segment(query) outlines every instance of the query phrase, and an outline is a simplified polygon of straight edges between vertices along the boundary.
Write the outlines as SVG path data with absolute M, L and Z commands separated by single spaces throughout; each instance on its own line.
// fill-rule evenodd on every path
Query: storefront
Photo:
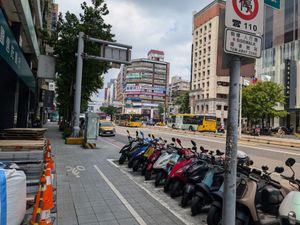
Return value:
M 35 78 L 19 45 L 20 29 L 20 23 L 13 23 L 9 26 L 4 13 L 0 7 L 0 130 L 11 127 L 26 127 L 29 121 L 29 112 L 34 109 Z

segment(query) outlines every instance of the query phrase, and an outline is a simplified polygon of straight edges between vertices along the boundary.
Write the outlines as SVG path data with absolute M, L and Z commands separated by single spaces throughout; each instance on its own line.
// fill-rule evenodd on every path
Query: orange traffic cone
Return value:
M 49 210 L 53 208 L 54 208 L 53 197 L 52 177 L 51 173 L 51 170 L 48 166 L 45 172 L 46 182 L 45 186 L 46 186 L 44 193 L 42 208 L 42 210 Z
M 40 180 L 39 189 L 36 198 L 33 213 L 32 218 L 30 222 L 32 223 L 30 224 L 36 224 L 40 221 L 41 215 L 40 216 L 42 204 L 44 193 L 44 191 L 46 180 L 44 175 L 43 174 Z

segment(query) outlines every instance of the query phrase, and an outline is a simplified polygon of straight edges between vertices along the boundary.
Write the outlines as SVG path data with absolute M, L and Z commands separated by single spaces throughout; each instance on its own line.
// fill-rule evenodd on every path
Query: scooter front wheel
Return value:
M 136 159 L 132 157 L 132 159 L 131 157 L 128 163 L 128 168 L 132 168 L 134 160 Z
M 192 198 L 191 209 L 192 216 L 194 216 L 200 213 L 204 205 L 203 198 L 200 197 L 196 195 Z
M 140 160 L 138 159 L 136 159 L 133 161 L 132 168 L 134 172 L 138 171 L 140 164 Z
M 207 217 L 207 225 L 219 225 L 222 219 L 222 209 L 215 206 L 211 206 L 211 208 L 209 210 Z
M 156 176 L 155 181 L 155 185 L 156 187 L 160 185 L 161 181 L 162 180 L 164 175 L 162 171 L 159 171 Z
M 120 165 L 124 164 L 124 163 L 126 160 L 126 155 L 125 154 L 121 154 L 120 158 L 119 159 L 119 163 Z
M 189 201 L 189 194 L 185 193 L 184 192 L 181 200 L 181 205 L 182 207 L 186 207 Z
M 175 180 L 171 186 L 170 189 L 170 195 L 173 199 L 174 198 L 180 195 L 181 189 L 181 182 L 179 180 Z

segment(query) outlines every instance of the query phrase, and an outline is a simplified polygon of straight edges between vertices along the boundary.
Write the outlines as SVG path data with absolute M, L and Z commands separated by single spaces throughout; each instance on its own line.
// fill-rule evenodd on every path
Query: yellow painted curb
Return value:
M 83 145 L 84 143 L 84 138 L 82 137 L 77 138 L 71 137 L 69 137 L 65 139 L 65 144 L 74 145 Z

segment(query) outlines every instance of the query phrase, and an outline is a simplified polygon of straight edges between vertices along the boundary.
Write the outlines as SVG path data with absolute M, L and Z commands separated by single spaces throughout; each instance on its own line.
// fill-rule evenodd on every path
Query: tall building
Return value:
M 178 107 L 174 104 L 176 100 L 176 98 L 185 93 L 190 91 L 190 81 L 186 80 L 183 80 L 182 77 L 178 76 L 174 76 L 171 78 L 171 82 L 169 85 L 169 113 L 174 114 L 178 113 Z
M 150 118 L 155 119 L 159 117 L 158 106 L 161 105 L 166 108 L 167 104 L 167 92 L 169 77 L 169 63 L 164 61 L 164 52 L 156 50 L 150 50 L 148 53 L 148 58 L 134 59 L 129 66 L 126 66 L 126 72 L 124 92 L 125 102 L 125 112 L 130 113 L 132 112 L 144 115 L 146 117 Z
M 116 82 L 117 82 L 116 85 L 116 101 L 123 103 L 124 99 L 124 95 L 123 91 L 124 93 L 125 83 L 125 76 L 126 78 L 125 71 L 126 73 L 125 68 L 125 66 L 123 65 L 121 65 L 120 70 L 117 77 Z
M 227 117 L 229 86 L 229 78 L 228 57 L 223 51 L 225 20 L 225 1 L 220 0 L 216 0 L 198 12 L 193 15 L 192 52 L 191 83 L 190 104 L 192 113 L 212 115 L 216 116 L 218 121 L 226 124 Z M 254 64 L 248 62 L 248 64 L 243 65 L 241 69 L 241 76 L 254 76 Z
M 55 1 L 51 0 L 46 3 L 48 4 L 47 6 L 49 11 L 48 12 L 46 15 L 46 22 L 47 30 L 50 36 L 56 29 L 58 16 L 58 4 L 57 4 L 53 2 Z M 49 55 L 49 54 L 52 55 L 53 53 L 53 48 L 47 45 L 46 46 L 46 54 Z
M 107 84 L 107 88 L 105 88 L 105 96 L 104 103 L 107 105 L 113 105 L 116 98 L 116 88 L 115 90 L 116 83 L 116 79 L 111 79 Z
M 277 109 L 286 109 L 290 114 L 285 118 L 280 119 L 276 118 L 271 122 L 271 125 L 276 126 L 280 125 L 283 126 L 292 127 L 300 131 L 300 0 L 281 0 L 281 5 L 280 10 L 275 10 L 269 7 L 265 6 L 265 14 L 264 49 L 262 53 L 262 57 L 256 61 L 256 71 L 258 79 L 266 80 L 266 76 L 270 80 L 283 85 L 285 88 L 285 94 L 287 98 L 285 106 L 281 106 Z
M 36 32 L 39 29 L 43 28 L 45 21 L 43 16 L 48 14 L 45 0 L 38 1 L 20 0 L 16 1 L 0 0 L 0 68 L 1 73 L 0 80 L 0 130 L 10 127 L 26 127 L 29 125 L 31 116 L 35 113 L 36 109 L 41 107 L 42 101 L 39 105 L 39 99 L 36 75 L 38 67 L 38 58 L 44 50 L 44 47 Z

